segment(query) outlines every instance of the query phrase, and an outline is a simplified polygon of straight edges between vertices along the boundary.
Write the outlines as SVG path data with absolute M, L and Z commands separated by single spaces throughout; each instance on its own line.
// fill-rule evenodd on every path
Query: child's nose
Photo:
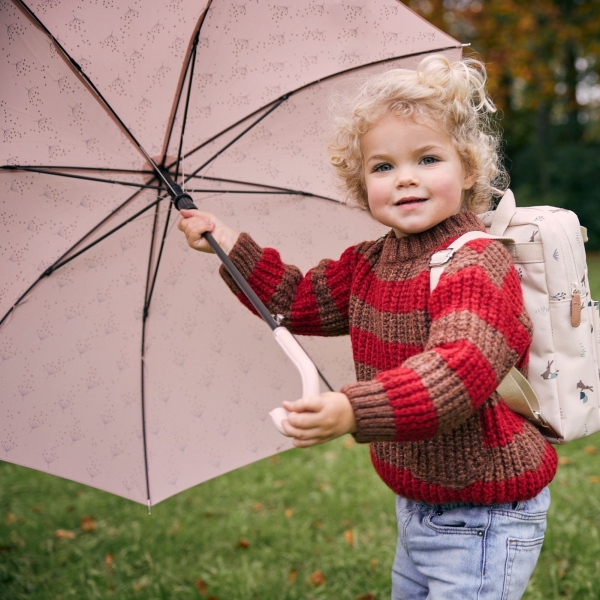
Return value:
M 396 187 L 406 187 L 418 185 L 418 176 L 414 168 L 406 167 L 404 168 L 398 168 L 396 171 Z

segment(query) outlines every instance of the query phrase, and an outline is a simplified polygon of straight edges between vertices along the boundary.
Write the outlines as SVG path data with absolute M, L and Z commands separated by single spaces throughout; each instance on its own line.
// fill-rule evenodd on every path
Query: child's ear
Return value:
M 476 180 L 476 175 L 473 173 L 468 173 L 464 175 L 463 185 L 463 189 L 466 190 L 470 189 L 474 184 Z

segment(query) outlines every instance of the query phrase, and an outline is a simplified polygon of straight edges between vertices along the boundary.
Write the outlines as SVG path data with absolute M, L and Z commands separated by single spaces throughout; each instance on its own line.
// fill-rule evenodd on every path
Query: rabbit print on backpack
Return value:
M 554 361 L 552 360 L 553 361 L 548 361 L 548 364 L 546 370 L 540 376 L 544 379 L 552 379 L 556 378 L 558 374 L 558 369 L 553 372 L 551 370 L 551 365 L 552 365 Z

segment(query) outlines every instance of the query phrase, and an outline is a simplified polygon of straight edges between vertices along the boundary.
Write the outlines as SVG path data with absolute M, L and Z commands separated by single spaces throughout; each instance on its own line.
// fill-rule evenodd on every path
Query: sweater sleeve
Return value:
M 357 252 L 361 245 L 347 249 L 337 261 L 325 259 L 303 276 L 297 267 L 283 263 L 278 252 L 270 248 L 262 249 L 247 233 L 242 233 L 229 253 L 229 257 L 271 313 L 283 316 L 282 324 L 294 334 L 329 336 L 345 335 L 349 332 L 348 311 L 352 273 L 357 261 Z M 222 264 L 220 271 L 221 276 L 242 303 L 256 314 L 255 310 Z
M 354 409 L 358 429 L 355 435 L 357 441 L 394 441 L 403 442 L 425 440 L 455 429 L 473 415 L 491 395 L 512 366 L 526 370 L 533 326 L 524 306 L 520 282 L 509 254 L 501 243 L 487 239 L 479 239 L 468 243 L 458 251 L 442 275 L 438 285 L 429 299 L 430 332 L 424 351 L 407 359 L 397 368 L 381 372 L 372 380 L 346 385 L 341 391 L 347 395 Z

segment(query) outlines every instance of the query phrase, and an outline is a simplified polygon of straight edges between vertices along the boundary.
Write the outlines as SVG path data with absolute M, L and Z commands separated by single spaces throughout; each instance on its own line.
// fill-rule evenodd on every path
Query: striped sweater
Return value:
M 351 401 L 357 424 L 356 441 L 370 443 L 371 460 L 379 476 L 395 493 L 413 500 L 435 504 L 455 502 L 494 504 L 534 498 L 553 478 L 557 464 L 556 453 L 533 425 L 508 409 L 494 389 L 513 365 L 526 373 L 532 326 L 524 307 L 519 278 L 502 243 L 487 239 L 472 240 L 460 249 L 449 263 L 433 293 L 429 294 L 429 257 L 467 231 L 482 230 L 482 224 L 473 212 L 465 212 L 452 216 L 426 232 L 397 239 L 393 230 L 377 241 L 362 243 L 347 249 L 338 260 L 323 260 L 304 276 L 296 267 L 283 264 L 277 251 L 260 247 L 243 232 L 228 255 L 270 311 L 284 316 L 283 324 L 295 334 L 331 336 L 351 335 L 357 381 L 340 389 Z M 223 266 L 220 274 L 244 304 L 253 310 Z

